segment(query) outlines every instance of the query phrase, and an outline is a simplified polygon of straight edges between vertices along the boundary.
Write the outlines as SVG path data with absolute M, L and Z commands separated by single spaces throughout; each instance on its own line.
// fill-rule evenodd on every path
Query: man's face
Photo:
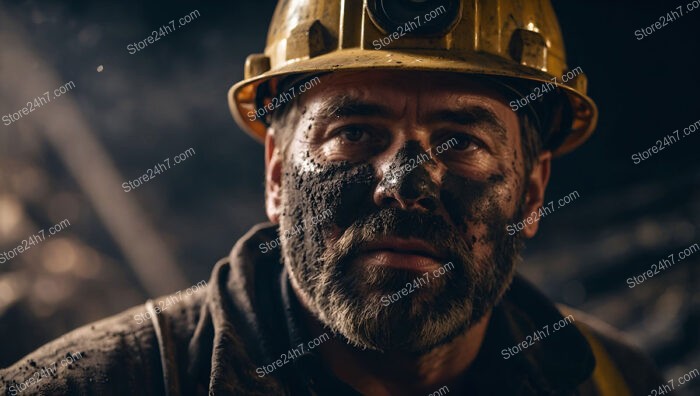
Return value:
M 496 90 L 451 74 L 376 71 L 326 74 L 320 84 L 303 94 L 287 119 L 293 122 L 277 127 L 293 134 L 285 158 L 268 145 L 268 211 L 273 221 L 279 218 L 283 260 L 291 275 L 293 285 L 305 305 L 327 326 L 359 347 L 382 351 L 424 352 L 453 339 L 481 319 L 490 310 L 509 285 L 518 256 L 520 235 L 509 236 L 505 226 L 520 220 L 530 183 L 524 173 L 518 118 Z M 442 271 L 433 272 L 451 261 Z

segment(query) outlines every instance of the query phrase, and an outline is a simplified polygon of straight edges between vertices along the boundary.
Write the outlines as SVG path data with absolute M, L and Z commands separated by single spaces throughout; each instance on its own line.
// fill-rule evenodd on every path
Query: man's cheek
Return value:
M 466 234 L 469 230 L 468 223 L 484 222 L 480 215 L 487 202 L 487 192 L 485 183 L 464 178 L 448 172 L 443 178 L 442 183 L 440 197 L 451 220 L 459 230 Z
M 478 263 L 480 259 L 484 259 L 490 257 L 493 252 L 493 246 L 490 234 L 490 225 L 482 223 L 467 223 L 467 232 L 464 238 L 467 244 L 469 250 Z
M 336 174 L 334 179 L 329 180 L 329 186 L 328 191 L 330 191 L 333 199 L 338 201 L 333 203 L 336 209 L 333 224 L 341 229 L 345 229 L 370 213 L 375 209 L 372 197 L 374 184 L 376 185 L 374 173 L 374 169 L 368 164 L 353 167 Z
M 315 169 L 311 171 L 302 171 L 303 167 L 296 167 L 290 175 L 290 182 L 285 185 L 288 197 L 288 209 L 293 211 L 298 217 L 297 221 L 303 221 L 312 224 L 315 229 L 330 232 L 334 229 L 345 229 L 372 209 L 372 186 L 374 182 L 374 175 L 373 168 L 367 164 L 357 165 L 352 165 L 345 162 L 323 165 L 315 164 Z M 299 213 L 301 207 L 304 214 Z

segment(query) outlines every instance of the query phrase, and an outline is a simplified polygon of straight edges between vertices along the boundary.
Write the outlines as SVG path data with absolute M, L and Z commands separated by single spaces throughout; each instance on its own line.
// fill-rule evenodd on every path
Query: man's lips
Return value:
M 377 265 L 423 272 L 439 268 L 445 260 L 445 256 L 441 254 L 431 245 L 423 240 L 412 238 L 407 239 L 395 238 L 386 238 L 366 243 L 359 253 L 358 259 L 366 265 Z

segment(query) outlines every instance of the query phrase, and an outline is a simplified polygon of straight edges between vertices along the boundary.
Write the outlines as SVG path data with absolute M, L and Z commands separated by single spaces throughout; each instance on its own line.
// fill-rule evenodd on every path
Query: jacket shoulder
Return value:
M 84 326 L 66 334 L 46 344 L 23 358 L 10 367 L 0 370 L 0 391 L 4 391 L 7 395 L 30 394 L 46 395 L 61 394 L 124 394 L 128 392 L 147 395 L 152 394 L 163 394 L 163 377 L 158 339 L 146 305 L 140 305 L 108 318 Z M 180 319 L 198 308 L 198 303 L 194 299 L 180 302 L 182 306 L 173 309 L 168 316 L 176 318 L 177 323 L 185 319 Z
M 596 364 L 592 379 L 601 394 L 647 394 L 665 381 L 649 356 L 637 346 L 630 343 L 623 333 L 604 322 L 584 312 L 568 307 L 560 305 L 558 307 L 563 315 L 572 315 L 575 319 L 575 324 L 588 341 L 594 353 Z M 626 388 L 628 393 L 620 393 L 622 388 Z

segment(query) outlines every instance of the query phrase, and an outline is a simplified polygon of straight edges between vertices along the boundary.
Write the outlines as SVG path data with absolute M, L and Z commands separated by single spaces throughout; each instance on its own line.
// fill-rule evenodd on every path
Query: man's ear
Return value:
M 552 155 L 550 151 L 544 151 L 539 156 L 537 161 L 533 166 L 530 174 L 527 178 L 527 188 L 525 200 L 524 213 L 523 212 L 525 226 L 521 233 L 527 238 L 533 238 L 538 229 L 538 221 L 541 217 L 532 215 L 533 212 L 537 212 L 542 206 L 544 202 L 545 191 L 549 180 Z M 531 216 L 532 220 L 527 221 Z
M 278 224 L 282 208 L 281 185 L 281 180 L 282 154 L 276 144 L 274 136 L 274 131 L 269 128 L 265 138 L 265 204 L 267 217 L 273 223 Z

